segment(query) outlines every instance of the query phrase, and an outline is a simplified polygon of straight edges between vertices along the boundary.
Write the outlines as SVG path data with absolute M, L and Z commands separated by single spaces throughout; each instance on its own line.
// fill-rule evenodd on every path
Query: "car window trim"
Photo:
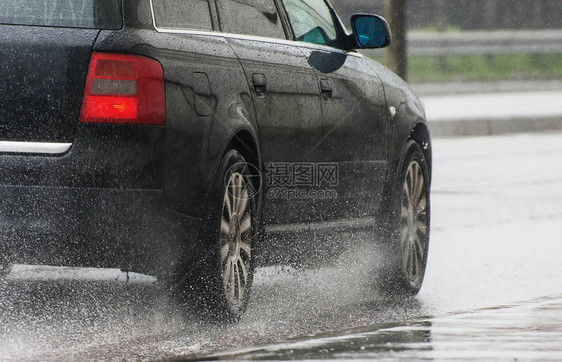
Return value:
M 294 33 L 288 17 L 288 15 L 284 6 L 282 0 L 274 0 L 274 2 L 277 8 L 278 14 L 280 18 L 283 25 L 283 27 L 285 31 L 286 40 L 290 40 L 294 39 Z
M 331 13 L 338 31 L 338 35 L 343 37 L 342 41 L 345 42 L 347 37 L 350 35 L 347 29 L 339 16 L 339 15 L 335 10 L 332 4 L 328 0 L 324 0 L 325 3 L 330 10 Z
M 209 0 L 211 16 L 214 30 L 200 30 L 184 28 L 161 28 L 157 26 L 154 13 L 153 0 L 149 0 L 151 9 L 152 21 L 154 29 L 160 33 L 193 35 L 206 36 L 215 36 L 233 39 L 258 41 L 263 42 L 277 44 L 296 46 L 304 48 L 344 53 L 348 55 L 363 58 L 365 58 L 361 53 L 333 47 L 327 45 L 304 42 L 295 40 L 294 34 L 287 14 L 283 4 L 281 3 L 282 8 L 277 8 L 279 16 L 283 24 L 283 28 L 290 31 L 291 38 L 286 34 L 287 38 L 285 39 L 233 33 L 227 33 L 215 29 L 221 29 L 218 13 L 215 0 Z M 328 2 L 325 2 L 329 7 L 333 15 L 338 21 L 337 26 L 343 34 L 346 34 L 339 18 Z M 274 0 L 277 7 L 281 0 Z
M 365 58 L 361 53 L 354 51 L 348 51 L 326 45 L 305 42 L 287 39 L 283 39 L 259 36 L 231 33 L 226 33 L 219 31 L 206 31 L 187 29 L 163 28 L 159 28 L 155 27 L 155 30 L 160 33 L 177 34 L 220 37 L 231 39 L 246 40 L 268 43 L 294 46 L 304 48 L 320 50 L 325 51 L 336 52 L 350 56 L 356 56 L 354 57 Z

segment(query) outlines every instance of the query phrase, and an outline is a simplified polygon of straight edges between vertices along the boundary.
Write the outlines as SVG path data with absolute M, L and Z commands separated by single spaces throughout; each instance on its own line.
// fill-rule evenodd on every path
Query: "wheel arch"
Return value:
M 421 148 L 427 163 L 428 171 L 430 179 L 431 181 L 432 167 L 432 150 L 430 134 L 429 128 L 426 124 L 422 122 L 417 122 L 412 128 L 408 140 L 414 140 Z
M 432 178 L 432 153 L 430 133 L 427 123 L 423 119 L 419 119 L 417 122 L 413 122 L 410 127 L 405 125 L 396 133 L 400 135 L 395 136 L 395 146 L 391 154 L 388 174 L 384 188 L 384 194 L 378 218 L 383 224 L 386 223 L 386 214 L 388 210 L 390 201 L 390 196 L 394 191 L 399 173 L 399 170 L 403 167 L 404 157 L 409 147 L 410 141 L 417 143 L 421 148 L 427 163 L 430 183 Z
M 234 149 L 241 153 L 245 160 L 254 167 L 261 172 L 261 159 L 258 144 L 255 139 L 251 132 L 245 129 L 242 129 L 237 132 L 230 140 L 223 152 L 223 156 L 230 150 Z M 261 186 L 258 184 L 253 186 L 257 189 Z

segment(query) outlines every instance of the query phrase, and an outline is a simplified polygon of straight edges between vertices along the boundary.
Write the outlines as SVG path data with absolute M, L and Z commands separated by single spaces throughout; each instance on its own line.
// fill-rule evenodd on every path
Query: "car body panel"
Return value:
M 112 267 L 152 274 L 173 273 L 179 265 L 196 262 L 209 246 L 201 244 L 201 227 L 218 195 L 210 194 L 210 186 L 216 177 L 222 157 L 235 144 L 261 175 L 260 215 L 261 247 L 279 258 L 264 257 L 262 261 L 295 262 L 298 257 L 282 257 L 282 250 L 307 259 L 314 256 L 325 259 L 328 251 L 339 253 L 346 244 L 337 237 L 322 245 L 323 236 L 338 235 L 334 231 L 373 230 L 375 215 L 384 208 L 385 196 L 393 182 L 404 146 L 418 126 L 428 128 L 421 104 L 403 81 L 375 62 L 356 53 L 290 40 L 222 33 L 214 1 L 209 2 L 213 30 L 163 29 L 156 28 L 149 0 L 124 0 L 124 28 L 108 30 L 1 25 L 2 54 L 0 65 L 11 70 L 6 82 L 0 82 L 0 90 L 11 105 L 0 107 L 0 141 L 35 142 L 50 142 L 64 151 L 52 154 L 25 151 L 17 153 L 3 152 L 0 142 L 0 196 L 5 200 L 0 207 L 2 245 L 0 256 L 11 263 Z M 166 102 L 166 125 L 80 124 L 79 113 L 91 51 L 140 55 L 157 60 L 163 67 Z M 337 200 L 267 198 L 268 191 L 276 185 L 267 184 L 268 166 L 274 163 L 338 164 Z M 280 14 L 287 36 L 292 37 L 285 13 Z M 14 126 L 8 119 L 27 122 L 25 127 Z M 389 107 L 396 107 L 396 115 L 389 114 Z M 5 58 L 5 48 L 15 50 Z M 257 88 L 265 80 L 265 92 Z
M 386 102 L 383 86 L 378 75 L 367 66 L 367 61 L 361 55 L 334 50 L 329 56 L 339 56 L 346 55 L 345 60 L 339 68 L 329 73 L 319 72 L 320 81 L 328 81 L 333 90 L 332 98 L 323 100 L 323 135 L 320 147 L 324 162 L 338 162 L 338 182 L 335 187 L 338 197 L 334 200 L 320 200 L 325 212 L 321 220 L 354 219 L 360 217 L 373 216 L 380 205 L 382 190 L 381 186 L 386 175 L 388 150 L 388 123 Z M 355 207 L 362 204 L 361 208 Z
M 307 60 L 305 49 L 278 42 L 240 37 L 240 38 L 229 37 L 228 41 L 235 51 L 245 71 L 249 87 L 252 87 L 252 98 L 258 121 L 258 129 L 264 166 L 263 194 L 268 196 L 274 188 L 292 188 L 291 183 L 277 182 L 273 171 L 274 167 L 292 167 L 296 164 L 314 162 L 318 162 L 320 153 L 311 146 L 321 141 L 322 126 L 320 91 L 316 75 Z M 283 198 L 263 197 L 263 223 L 270 224 L 304 222 L 317 218 L 316 211 L 308 206 L 308 200 L 288 200 Z M 266 90 L 262 93 L 257 91 L 254 85 L 255 77 L 264 77 Z
M 30 26 L 0 25 L 0 65 L 3 75 L 0 85 L 0 141 L 39 142 L 58 142 L 67 143 L 73 141 L 90 57 L 91 50 L 99 31 L 94 29 L 76 29 Z

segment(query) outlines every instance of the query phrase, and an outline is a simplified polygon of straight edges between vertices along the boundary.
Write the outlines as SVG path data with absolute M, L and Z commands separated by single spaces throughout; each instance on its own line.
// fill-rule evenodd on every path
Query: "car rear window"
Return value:
M 62 27 L 69 27 L 99 29 L 120 29 L 122 26 L 122 15 L 121 0 L 0 0 L 0 23 L 5 24 Z

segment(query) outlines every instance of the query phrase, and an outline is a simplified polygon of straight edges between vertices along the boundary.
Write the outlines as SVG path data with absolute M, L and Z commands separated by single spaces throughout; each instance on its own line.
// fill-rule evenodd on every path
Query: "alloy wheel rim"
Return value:
M 401 212 L 401 244 L 404 268 L 408 280 L 412 286 L 416 287 L 421 283 L 424 274 L 428 248 L 428 229 L 429 224 L 428 211 L 428 198 L 423 171 L 418 161 L 414 160 L 409 164 L 404 182 Z
M 220 232 L 221 247 L 220 252 L 220 258 L 222 270 L 222 277 L 224 293 L 228 301 L 232 306 L 237 307 L 241 306 L 244 302 L 245 295 L 250 281 L 251 266 L 252 230 L 252 216 L 249 197 L 248 186 L 242 174 L 235 172 L 230 175 L 227 181 L 222 210 Z

